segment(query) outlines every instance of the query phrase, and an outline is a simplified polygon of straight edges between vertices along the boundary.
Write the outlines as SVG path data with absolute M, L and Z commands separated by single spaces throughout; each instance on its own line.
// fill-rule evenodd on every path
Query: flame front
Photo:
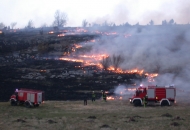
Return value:
M 59 34 L 58 37 L 62 37 L 66 35 L 64 34 Z
M 65 51 L 63 55 L 65 56 L 58 59 L 60 60 L 64 60 L 74 62 L 80 62 L 83 64 L 79 67 L 76 68 L 82 68 L 86 66 L 97 66 L 98 69 L 103 70 L 103 66 L 101 63 L 102 59 L 106 57 L 106 58 L 110 56 L 107 54 L 98 54 L 86 55 L 88 54 L 83 55 L 79 55 L 76 53 L 78 49 L 83 47 L 83 44 L 92 43 L 97 41 L 94 39 L 90 39 L 92 40 L 88 40 L 84 43 L 78 44 L 77 43 L 73 44 L 73 45 L 69 51 Z M 107 69 L 107 71 L 115 73 L 124 74 L 136 74 L 143 75 L 143 74 L 148 77 L 147 78 L 149 82 L 153 82 L 155 77 L 159 75 L 158 74 L 144 73 L 144 70 L 142 69 L 134 68 L 136 69 L 124 70 L 122 69 L 117 67 L 117 68 L 113 66 L 109 66 Z M 72 30 L 67 30 L 59 31 L 63 33 L 61 34 L 59 34 L 58 37 L 61 37 L 66 35 L 79 34 L 88 32 L 89 31 L 83 28 L 77 28 Z M 94 31 L 91 33 L 95 33 L 103 35 L 122 35 L 126 38 L 132 36 L 129 34 L 119 34 L 116 32 L 106 32 Z M 55 32 L 52 31 L 48 32 L 50 33 L 50 34 Z
M 55 32 L 51 31 L 50 30 L 49 34 L 53 34 Z
M 157 73 L 153 73 L 149 74 L 150 73 L 145 73 L 145 75 L 146 75 L 149 82 L 154 82 L 154 78 L 158 76 L 158 74 Z
M 97 66 L 101 71 L 103 68 L 102 64 L 100 64 L 100 61 L 104 60 L 103 59 L 103 57 L 108 57 L 108 55 L 106 54 L 100 54 L 98 55 L 79 55 L 74 57 L 76 58 L 71 57 L 67 57 L 59 58 L 59 60 L 63 60 L 75 62 L 80 62 L 84 65 L 82 66 Z M 113 66 L 109 66 L 108 71 L 115 73 L 124 74 L 137 74 L 142 75 L 144 74 L 147 78 L 149 83 L 150 82 L 154 82 L 154 78 L 158 76 L 158 74 L 156 73 L 144 73 L 144 70 L 142 69 L 140 70 L 136 68 L 135 69 L 127 70 L 122 70 L 121 68 L 117 68 L 115 71 L 115 68 Z M 81 46 L 76 46 L 75 44 L 75 47 L 79 47 Z

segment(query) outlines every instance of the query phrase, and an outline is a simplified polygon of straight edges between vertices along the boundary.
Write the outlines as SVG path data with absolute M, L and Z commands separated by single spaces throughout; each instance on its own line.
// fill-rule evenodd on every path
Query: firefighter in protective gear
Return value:
M 84 95 L 84 105 L 87 105 L 87 101 L 88 97 L 86 92 Z
M 148 99 L 148 96 L 147 95 L 143 97 L 143 101 L 144 107 L 146 107 Z
M 106 102 L 107 96 L 105 92 L 106 91 L 103 91 L 102 96 L 104 101 Z
M 95 102 L 95 98 L 96 96 L 93 90 L 92 95 L 92 102 Z

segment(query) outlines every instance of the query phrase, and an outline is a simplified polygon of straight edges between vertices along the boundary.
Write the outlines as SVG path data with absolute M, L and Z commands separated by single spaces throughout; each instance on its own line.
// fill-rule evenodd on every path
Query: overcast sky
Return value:
M 105 20 L 108 22 L 113 22 L 117 24 L 121 24 L 127 22 L 133 25 L 137 23 L 144 25 L 148 24 L 151 19 L 153 20 L 155 24 L 161 24 L 163 20 L 168 20 L 173 19 L 178 24 L 185 24 L 190 22 L 190 0 L 0 0 L 0 22 L 2 22 L 8 26 L 13 22 L 17 22 L 16 28 L 21 28 L 26 26 L 29 20 L 33 21 L 35 27 L 39 27 L 45 23 L 50 26 L 53 22 L 54 18 L 54 14 L 56 10 L 59 10 L 66 13 L 68 17 L 68 21 L 66 26 L 81 26 L 84 19 L 85 19 L 90 23 L 95 23 L 102 24 Z

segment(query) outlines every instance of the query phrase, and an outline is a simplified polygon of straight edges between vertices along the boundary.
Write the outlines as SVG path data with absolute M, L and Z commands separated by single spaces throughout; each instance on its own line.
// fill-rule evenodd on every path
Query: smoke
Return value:
M 130 29 L 128 28 L 124 31 L 120 29 L 116 30 L 118 36 L 103 36 L 96 42 L 92 44 L 92 48 L 91 53 L 100 54 L 107 54 L 111 56 L 115 54 L 121 54 L 124 58 L 124 62 L 119 66 L 125 70 L 132 69 L 136 68 L 145 70 L 145 72 L 154 73 L 158 73 L 158 77 L 155 80 L 154 85 L 163 86 L 174 84 L 178 88 L 188 91 L 190 91 L 189 85 L 190 83 L 190 62 L 189 58 L 190 46 L 190 31 L 188 30 L 189 24 L 185 25 L 178 25 L 156 26 L 137 26 Z M 125 39 L 124 34 L 131 34 L 131 36 L 126 38 Z M 108 32 L 110 31 L 108 28 Z
M 134 92 L 126 90 L 128 89 L 126 88 L 135 88 L 133 87 L 129 87 L 122 85 L 120 85 L 116 87 L 114 91 L 114 94 L 119 95 L 128 95 L 134 93 Z
M 123 92 L 124 92 L 126 88 L 125 86 L 121 85 L 117 87 L 114 91 L 115 94 L 120 95 L 122 91 Z
M 85 0 L 81 1 L 75 1 L 75 4 L 71 1 L 67 1 L 57 0 L 57 2 L 53 1 L 48 1 L 42 0 L 37 2 L 35 1 L 18 1 L 10 0 L 8 1 L 0 1 L 1 8 L 0 9 L 0 18 L 3 23 L 8 26 L 11 22 L 17 22 L 16 28 L 21 28 L 25 27 L 30 19 L 35 23 L 34 27 L 39 27 L 45 23 L 50 26 L 54 19 L 54 14 L 56 10 L 60 10 L 68 14 L 69 19 L 67 26 L 81 26 L 82 20 L 86 19 L 91 25 L 94 23 L 101 24 L 106 21 L 109 23 L 122 24 L 127 22 L 133 25 L 139 22 L 139 23 L 143 25 L 147 25 L 151 19 L 156 24 L 161 24 L 163 20 L 167 20 L 174 19 L 176 23 L 185 24 L 190 22 L 190 17 L 187 16 L 190 14 L 190 7 L 189 9 L 190 1 L 188 0 L 153 0 L 155 1 L 147 0 L 114 0 L 110 1 L 106 0 L 102 1 L 98 0 L 94 1 Z M 27 7 L 30 6 L 30 8 Z
M 190 17 L 187 16 L 190 14 L 190 7 L 189 9 L 190 1 L 188 0 L 184 0 L 182 1 L 178 0 L 172 1 L 174 0 L 156 0 L 152 1 L 148 0 L 141 0 L 131 1 L 121 0 L 116 4 L 114 9 L 110 11 L 110 13 L 96 18 L 90 19 L 86 19 L 90 21 L 88 22 L 94 23 L 101 24 L 107 21 L 108 23 L 113 22 L 117 25 L 123 24 L 127 22 L 131 24 L 132 25 L 136 25 L 134 24 L 138 23 L 142 25 L 148 25 L 150 21 L 153 20 L 154 24 L 158 25 L 162 25 L 162 21 L 166 20 L 168 22 L 172 19 L 173 19 L 175 23 L 182 24 L 186 24 L 190 22 Z
M 133 96 L 131 95 L 134 95 L 135 90 L 134 92 L 135 87 L 134 86 L 130 86 L 121 85 L 117 86 L 114 90 L 114 94 L 118 96 L 122 96 L 122 99 L 126 99 L 127 100 L 131 97 Z

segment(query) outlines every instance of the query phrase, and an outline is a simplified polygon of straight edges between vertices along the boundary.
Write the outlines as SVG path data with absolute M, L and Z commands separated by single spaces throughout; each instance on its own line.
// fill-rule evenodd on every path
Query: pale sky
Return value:
M 45 23 L 49 26 L 52 25 L 54 18 L 54 14 L 56 10 L 59 10 L 66 13 L 68 17 L 68 21 L 66 26 L 81 26 L 84 19 L 91 24 L 94 23 L 102 24 L 105 20 L 109 23 L 114 22 L 116 25 L 128 22 L 128 23 L 133 25 L 139 22 L 139 24 L 144 25 L 148 24 L 150 20 L 153 20 L 155 24 L 161 24 L 164 19 L 168 21 L 172 19 L 178 24 L 186 24 L 190 22 L 190 0 L 0 0 L 0 23 L 3 22 L 7 27 L 13 22 L 17 22 L 16 28 L 22 28 L 26 26 L 29 20 L 33 21 L 35 27 L 39 27 Z

